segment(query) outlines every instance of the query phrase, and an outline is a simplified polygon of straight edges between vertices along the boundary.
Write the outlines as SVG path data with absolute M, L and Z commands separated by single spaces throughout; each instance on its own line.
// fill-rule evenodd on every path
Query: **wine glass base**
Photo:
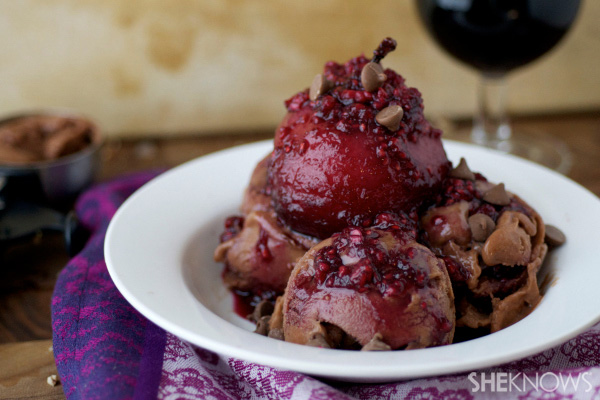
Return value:
M 568 173 L 572 165 L 572 155 L 567 145 L 562 141 L 539 132 L 531 131 L 512 131 L 511 137 L 506 140 L 491 140 L 485 141 L 473 140 L 474 136 L 471 128 L 463 127 L 465 128 L 453 128 L 444 130 L 444 138 L 464 142 L 477 144 L 527 159 L 564 174 Z

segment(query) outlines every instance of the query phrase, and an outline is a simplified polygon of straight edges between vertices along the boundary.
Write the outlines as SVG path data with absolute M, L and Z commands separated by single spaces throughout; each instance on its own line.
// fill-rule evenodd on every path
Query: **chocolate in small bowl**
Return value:
M 47 110 L 10 116 L 0 120 L 0 177 L 4 177 L 10 185 L 11 189 L 36 201 L 55 203 L 71 200 L 94 181 L 100 167 L 100 149 L 103 143 L 103 139 L 99 129 L 93 121 L 75 112 Z

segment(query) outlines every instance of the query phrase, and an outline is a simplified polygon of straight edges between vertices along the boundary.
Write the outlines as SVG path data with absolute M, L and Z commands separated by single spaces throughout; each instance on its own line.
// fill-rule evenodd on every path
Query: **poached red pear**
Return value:
M 360 55 L 344 64 L 329 62 L 325 65 L 323 73 L 315 77 L 312 86 L 286 101 L 287 113 L 276 131 L 272 157 L 268 172 L 268 179 L 275 211 L 284 223 L 297 232 L 322 239 L 326 238 L 348 226 L 369 226 L 375 216 L 383 212 L 409 212 L 438 191 L 450 167 L 441 140 L 441 131 L 432 127 L 424 116 L 421 94 L 417 89 L 406 86 L 404 78 L 390 69 L 383 69 L 379 61 L 395 47 L 395 42 L 388 38 L 375 51 L 372 60 Z

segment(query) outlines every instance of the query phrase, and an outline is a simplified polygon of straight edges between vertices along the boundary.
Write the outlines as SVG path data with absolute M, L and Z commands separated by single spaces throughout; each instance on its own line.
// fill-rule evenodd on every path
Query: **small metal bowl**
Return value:
M 0 125 L 25 117 L 46 116 L 53 116 L 84 120 L 92 127 L 91 143 L 83 149 L 71 154 L 52 160 L 31 162 L 24 164 L 13 164 L 0 161 L 0 181 L 4 180 L 4 186 L 10 191 L 11 197 L 24 198 L 45 204 L 59 204 L 71 201 L 82 191 L 90 185 L 97 177 L 101 164 L 100 151 L 104 141 L 99 129 L 94 122 L 78 113 L 66 110 L 42 110 L 14 115 L 0 119 Z

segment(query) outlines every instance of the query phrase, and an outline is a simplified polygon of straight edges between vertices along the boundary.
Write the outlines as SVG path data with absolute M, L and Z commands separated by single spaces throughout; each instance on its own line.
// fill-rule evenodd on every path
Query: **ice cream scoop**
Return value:
M 420 216 L 421 240 L 444 260 L 451 279 L 457 301 L 457 326 L 494 332 L 510 325 L 527 316 L 541 300 L 537 279 L 537 274 L 547 253 L 547 246 L 544 242 L 545 225 L 539 214 L 521 198 L 506 190 L 503 183 L 495 184 L 488 181 L 483 175 L 471 172 L 463 159 L 445 181 L 443 190 L 436 203 Z
M 286 290 L 283 307 L 283 327 L 285 340 L 290 342 L 336 348 L 344 347 L 341 340 L 371 349 L 405 349 L 421 348 L 451 343 L 453 337 L 455 316 L 451 283 L 443 263 L 427 248 L 415 242 L 413 237 L 397 227 L 387 229 L 350 227 L 310 249 L 296 264 Z

